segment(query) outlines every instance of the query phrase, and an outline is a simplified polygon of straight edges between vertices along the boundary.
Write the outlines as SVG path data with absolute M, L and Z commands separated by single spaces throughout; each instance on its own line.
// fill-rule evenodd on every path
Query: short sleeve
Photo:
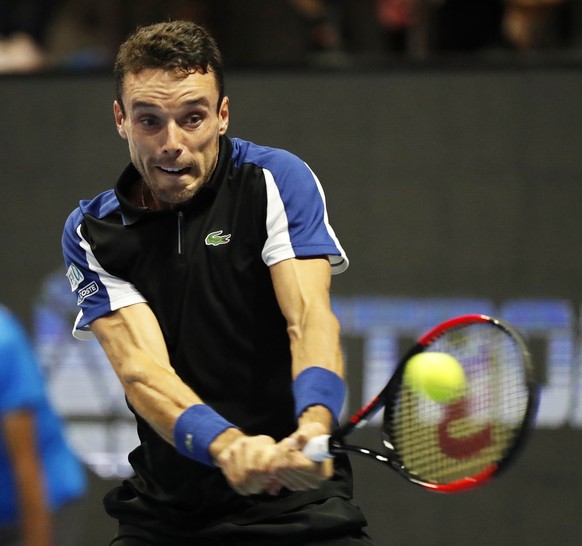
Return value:
M 62 238 L 62 245 L 67 277 L 71 287 L 71 291 L 75 294 L 79 311 L 73 330 L 73 335 L 79 339 L 89 339 L 93 337 L 88 325 L 94 320 L 110 312 L 127 306 L 147 301 L 143 295 L 130 283 L 111 274 L 103 268 L 93 253 L 91 246 L 82 233 L 83 216 L 80 209 L 76 209 L 69 217 L 65 225 Z

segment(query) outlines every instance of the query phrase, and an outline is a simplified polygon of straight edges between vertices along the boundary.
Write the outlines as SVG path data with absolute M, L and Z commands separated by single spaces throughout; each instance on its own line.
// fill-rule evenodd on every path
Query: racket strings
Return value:
M 447 404 L 441 404 L 411 390 L 403 383 L 391 407 L 385 410 L 384 432 L 407 473 L 423 481 L 439 484 L 445 484 L 481 473 L 487 467 L 502 460 L 519 432 L 526 415 L 528 403 L 528 390 L 520 348 L 505 331 L 488 323 L 473 323 L 448 331 L 425 350 L 448 353 L 462 364 L 466 378 L 466 388 L 462 397 Z

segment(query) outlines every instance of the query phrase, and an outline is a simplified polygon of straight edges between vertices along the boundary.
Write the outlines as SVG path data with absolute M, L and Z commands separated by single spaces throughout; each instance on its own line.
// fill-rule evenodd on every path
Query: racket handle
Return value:
M 303 452 L 305 456 L 315 462 L 320 462 L 326 459 L 334 456 L 330 454 L 329 445 L 330 435 L 322 435 L 310 439 L 303 448 Z

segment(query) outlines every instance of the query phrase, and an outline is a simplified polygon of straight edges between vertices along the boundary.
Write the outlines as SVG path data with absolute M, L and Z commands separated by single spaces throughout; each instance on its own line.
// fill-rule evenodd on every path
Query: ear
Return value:
M 219 134 L 222 135 L 226 133 L 228 127 L 229 121 L 229 99 L 225 96 L 222 101 L 221 106 L 219 112 Z
M 127 136 L 124 125 L 125 119 L 121 106 L 116 99 L 113 105 L 114 116 L 118 133 L 123 139 L 127 139 Z

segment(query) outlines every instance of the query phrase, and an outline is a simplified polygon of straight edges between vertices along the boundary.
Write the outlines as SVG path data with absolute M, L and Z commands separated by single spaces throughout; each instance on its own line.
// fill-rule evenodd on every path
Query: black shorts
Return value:
M 187 538 L 175 538 L 171 532 L 163 536 L 150 530 L 129 524 L 119 523 L 118 533 L 109 546 L 375 546 L 363 528 L 368 524 L 358 508 L 346 499 L 334 497 L 320 502 L 307 505 L 293 511 L 273 516 L 266 520 L 247 524 L 222 522 L 205 529 Z

